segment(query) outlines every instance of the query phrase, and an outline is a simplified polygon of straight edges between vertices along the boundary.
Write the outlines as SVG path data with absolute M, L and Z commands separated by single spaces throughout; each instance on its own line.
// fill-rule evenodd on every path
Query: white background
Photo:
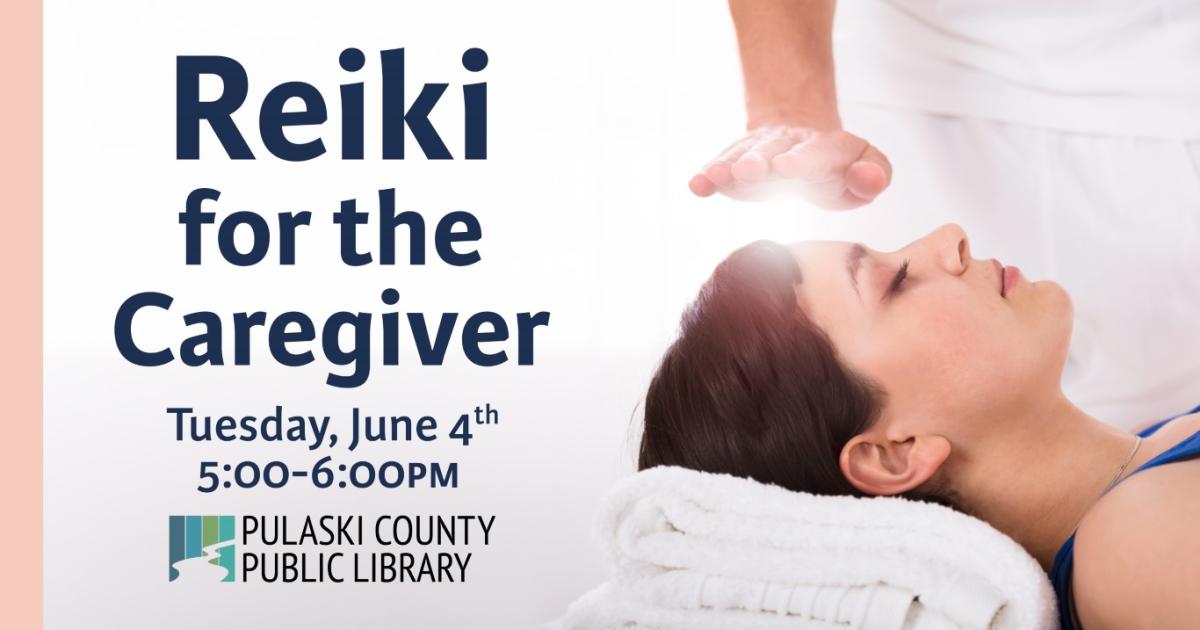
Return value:
M 594 506 L 612 480 L 632 470 L 638 406 L 655 363 L 673 334 L 682 307 L 723 254 L 757 237 L 794 241 L 870 217 L 811 212 L 791 204 L 755 205 L 691 197 L 685 183 L 697 167 L 742 130 L 741 93 L 731 29 L 723 3 L 658 2 L 257 3 L 253 2 L 47 2 L 45 27 L 46 619 L 47 628 L 353 627 L 527 628 L 557 616 L 568 602 L 603 578 L 600 556 L 590 540 Z M 305 311 L 319 321 L 335 310 L 383 312 L 378 293 L 387 286 L 399 289 L 401 312 L 551 311 L 551 326 L 538 332 L 535 367 L 474 368 L 453 348 L 446 366 L 419 368 L 410 350 L 401 367 L 374 366 L 368 385 L 348 391 L 324 386 L 325 363 L 295 369 L 275 366 L 258 338 L 253 367 L 138 368 L 119 357 L 112 335 L 115 309 L 132 293 L 157 289 L 177 298 L 170 315 L 138 320 L 140 340 L 178 343 L 184 336 L 179 318 L 189 311 Z M 166 582 L 167 514 L 432 513 L 497 514 L 492 547 L 475 549 L 467 584 L 431 585 L 187 585 Z M 285 490 L 195 492 L 199 459 L 279 459 L 304 466 L 320 455 L 286 444 L 189 445 L 175 442 L 167 405 L 189 405 L 201 413 L 265 415 L 279 402 L 292 413 L 332 414 L 341 423 L 353 404 L 380 413 L 454 415 L 485 400 L 501 408 L 503 424 L 468 448 L 383 446 L 357 453 L 356 458 L 460 461 L 462 487 L 456 490 L 317 490 L 294 480 Z M 396 187 L 399 208 L 421 210 L 431 221 L 457 208 L 475 212 L 483 225 L 482 263 L 452 269 L 433 258 L 426 267 L 348 268 L 338 262 L 330 214 L 342 199 L 359 198 L 359 209 L 374 210 L 377 189 Z M 406 47 L 409 101 L 426 81 L 452 84 L 433 118 L 453 153 L 461 153 L 459 85 L 485 79 L 489 87 L 489 159 L 484 162 L 381 161 L 379 156 L 379 49 Z M 284 268 L 270 262 L 238 269 L 217 259 L 212 226 L 207 227 L 204 266 L 184 266 L 183 230 L 176 220 L 188 192 L 199 186 L 222 190 L 216 212 L 311 210 L 314 225 L 300 232 L 297 266 Z M 174 160 L 174 58 L 187 53 L 237 58 L 249 74 L 250 94 L 235 119 L 259 160 L 233 163 L 203 126 L 200 161 Z M 269 88 L 291 79 L 313 83 L 326 96 L 329 123 L 288 132 L 297 141 L 321 135 L 329 153 L 304 164 L 270 157 L 257 137 L 257 106 Z M 338 85 L 366 81 L 366 161 L 340 161 Z M 460 54 L 472 45 L 486 49 L 491 64 L 476 76 L 460 68 Z M 368 65 L 353 76 L 338 68 L 338 54 L 351 45 L 365 51 Z

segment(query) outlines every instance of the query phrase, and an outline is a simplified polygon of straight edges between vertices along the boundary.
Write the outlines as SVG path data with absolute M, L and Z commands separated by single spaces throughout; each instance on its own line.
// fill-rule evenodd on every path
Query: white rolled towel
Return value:
M 1057 627 L 1054 593 L 1043 570 L 1019 545 L 984 522 L 942 506 L 888 497 L 869 498 L 819 496 L 794 492 L 746 479 L 664 466 L 640 472 L 617 484 L 599 511 L 598 535 L 609 561 L 613 579 L 575 602 L 556 626 L 564 629 L 637 628 L 858 628 L 885 630 L 989 629 L 1052 630 Z

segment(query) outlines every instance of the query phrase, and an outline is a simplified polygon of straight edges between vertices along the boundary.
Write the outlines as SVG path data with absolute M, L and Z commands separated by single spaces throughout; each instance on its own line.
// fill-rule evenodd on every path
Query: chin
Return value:
M 1074 305 L 1069 293 L 1060 285 L 1052 281 L 1039 281 L 1035 286 L 1040 294 L 1037 307 L 1049 330 L 1048 339 L 1048 348 L 1057 348 L 1064 364 L 1072 335 L 1074 319 Z
M 1037 283 L 1038 289 L 1046 295 L 1047 307 L 1051 312 L 1053 317 L 1061 317 L 1069 328 L 1073 320 L 1074 310 L 1074 305 L 1069 293 L 1058 283 L 1051 281 L 1041 281 Z

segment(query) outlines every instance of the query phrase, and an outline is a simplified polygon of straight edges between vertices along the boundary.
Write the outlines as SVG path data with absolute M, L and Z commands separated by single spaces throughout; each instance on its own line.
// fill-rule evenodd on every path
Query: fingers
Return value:
M 773 170 L 781 177 L 795 180 L 804 183 L 821 183 L 841 178 L 848 166 L 861 156 L 869 145 L 864 140 L 843 132 L 814 134 L 796 143 L 786 151 L 774 157 L 771 164 Z
M 731 173 L 736 182 L 750 184 L 759 182 L 766 178 L 770 170 L 770 163 L 772 159 L 792 146 L 794 142 L 792 134 L 784 127 L 762 130 L 756 134 L 756 141 L 748 147 L 745 151 L 731 166 Z
M 779 127 L 756 131 L 729 146 L 703 168 L 701 172 L 689 181 L 689 189 L 698 196 L 705 197 L 721 192 L 732 197 L 739 198 L 746 196 L 749 191 L 739 190 L 744 187 L 753 185 L 767 178 L 770 171 L 770 159 L 789 148 L 794 142 L 794 135 L 787 128 Z
M 860 206 L 871 201 L 886 189 L 892 177 L 892 166 L 884 154 L 861 138 L 844 131 L 818 132 L 801 128 L 776 127 L 758 130 L 729 146 L 689 181 L 689 189 L 697 196 L 706 197 L 719 193 L 737 199 L 757 199 L 772 191 L 789 190 L 819 206 L 830 209 L 846 209 Z
M 871 201 L 889 185 L 892 172 L 891 164 L 881 152 L 861 138 L 845 132 L 816 134 L 779 155 L 772 162 L 772 170 L 780 177 L 793 180 L 797 186 L 799 194 L 815 204 L 828 209 L 847 209 L 859 207 Z
M 886 156 L 873 146 L 868 146 L 859 160 L 849 166 L 846 171 L 845 180 L 847 190 L 856 196 L 868 201 L 873 199 L 881 193 L 889 185 L 892 172 L 891 165 Z
M 723 159 L 719 159 L 706 166 L 702 173 L 707 178 L 719 189 L 723 189 L 731 187 L 734 183 L 734 179 L 731 170 L 731 161 Z
M 697 174 L 691 178 L 688 185 L 692 193 L 700 197 L 708 197 L 716 193 L 718 190 L 717 186 L 703 174 Z
M 703 197 L 711 196 L 717 192 L 726 192 L 736 184 L 731 168 L 732 164 L 740 158 L 756 141 L 755 136 L 747 136 L 729 146 L 703 168 L 700 173 L 693 177 L 689 182 L 689 187 L 694 194 Z

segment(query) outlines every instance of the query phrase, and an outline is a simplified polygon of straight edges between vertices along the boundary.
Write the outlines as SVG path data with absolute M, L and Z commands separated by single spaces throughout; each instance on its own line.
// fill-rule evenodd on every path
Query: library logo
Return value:
M 169 520 L 169 581 L 234 582 L 236 561 L 235 550 L 235 517 L 231 515 L 170 515 Z

